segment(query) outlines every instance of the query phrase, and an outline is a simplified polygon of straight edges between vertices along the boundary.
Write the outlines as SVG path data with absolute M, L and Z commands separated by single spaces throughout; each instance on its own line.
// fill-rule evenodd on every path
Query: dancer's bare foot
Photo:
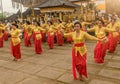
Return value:
M 16 57 L 15 59 L 14 57 L 13 61 L 17 61 Z
M 20 61 L 20 59 L 18 59 L 14 58 L 13 61 Z
M 17 59 L 18 63 L 21 59 Z
M 83 77 L 81 76 L 80 75 L 77 79 L 77 80 L 84 81 Z

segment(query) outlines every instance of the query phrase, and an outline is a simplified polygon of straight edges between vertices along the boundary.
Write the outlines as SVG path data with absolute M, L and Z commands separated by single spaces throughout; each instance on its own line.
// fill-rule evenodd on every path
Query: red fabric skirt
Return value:
M 34 45 L 36 54 L 41 54 L 42 52 L 42 44 L 41 39 L 37 40 L 35 37 Z
M 120 41 L 120 32 L 117 33 L 119 33 L 118 38 L 119 43 Z
M 27 31 L 25 29 L 24 32 L 24 38 L 25 36 Z
M 50 49 L 53 49 L 54 47 L 54 35 L 50 35 L 50 33 L 48 33 L 48 44 Z
M 21 59 L 21 52 L 20 47 L 20 43 L 17 45 L 15 47 L 11 41 L 11 52 L 13 56 L 17 59 Z
M 77 52 L 77 57 L 75 54 L 75 49 L 73 47 L 72 52 L 72 71 L 74 79 L 76 79 L 77 78 L 76 73 L 76 69 L 80 75 L 84 75 L 87 79 L 88 78 L 87 73 L 86 60 L 86 54 L 82 56 L 81 56 L 79 52 Z
M 27 32 L 28 31 L 24 30 L 24 39 L 26 36 Z
M 94 58 L 95 62 L 100 63 L 104 63 L 104 58 L 106 54 L 106 51 L 108 46 L 108 42 L 104 43 L 99 42 L 95 45 L 97 46 L 94 48 Z
M 109 39 L 108 37 L 109 42 L 109 46 L 108 49 L 110 53 L 114 53 L 114 52 L 116 49 L 118 40 L 118 36 L 114 37 L 112 37 L 114 36 L 109 34 Z
M 27 33 L 24 38 L 24 42 L 25 46 L 31 46 L 31 40 L 30 42 L 31 37 L 31 35 L 30 37 Z
M 24 43 L 26 46 L 25 42 L 26 44 L 25 40 L 26 41 L 25 39 L 27 34 L 25 29 L 24 32 Z
M 5 30 L 4 35 L 4 40 L 7 41 L 8 41 L 8 34 Z
M 70 43 L 72 42 L 72 37 L 67 37 L 67 42 Z
M 3 37 L 4 36 L 0 37 L 0 47 L 3 47 Z
M 72 37 L 66 37 L 66 41 L 69 43 L 73 42 L 72 41 Z M 66 33 L 71 33 L 73 31 L 71 30 L 70 30 Z
M 42 42 L 46 42 L 46 33 L 42 32 L 41 31 L 42 37 Z
M 57 43 L 60 47 L 61 46 L 65 43 L 64 42 L 62 33 L 60 33 L 56 32 Z
M 33 31 L 32 35 L 34 41 L 35 39 L 35 33 Z

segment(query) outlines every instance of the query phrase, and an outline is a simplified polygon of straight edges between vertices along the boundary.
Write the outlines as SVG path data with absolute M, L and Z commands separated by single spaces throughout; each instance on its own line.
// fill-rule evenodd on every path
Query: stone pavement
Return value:
M 24 47 L 23 43 L 23 41 L 21 45 L 22 59 L 20 62 L 16 62 L 12 61 L 13 59 L 13 58 L 10 53 L 10 41 L 8 41 L 4 43 L 4 48 L 0 48 L 0 84 L 120 84 L 120 43 L 116 50 L 115 54 L 111 54 L 107 53 L 107 55 L 105 59 L 105 63 L 103 64 L 98 64 L 94 63 L 93 56 L 93 49 L 95 45 L 95 42 L 88 41 L 86 44 L 88 48 L 87 58 L 87 62 L 88 74 L 89 78 L 84 82 L 79 81 L 77 80 L 73 80 L 73 78 L 71 72 L 71 44 L 66 44 L 63 46 L 54 46 L 56 47 L 52 50 L 49 49 L 47 45 L 47 43 L 43 43 L 42 48 L 43 46 L 43 53 L 40 55 L 36 55 L 34 52 L 34 48 L 32 44 L 32 47 Z

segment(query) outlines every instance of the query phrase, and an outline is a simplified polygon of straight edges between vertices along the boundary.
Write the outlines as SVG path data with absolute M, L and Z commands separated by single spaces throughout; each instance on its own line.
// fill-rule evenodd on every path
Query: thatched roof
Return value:
M 21 13 L 20 12 L 19 10 L 17 13 L 10 16 L 6 18 L 6 20 L 13 21 L 18 19 L 18 15 L 19 17 Z M 22 13 L 23 18 L 26 18 L 28 16 L 26 15 L 31 15 L 32 14 L 32 10 L 31 9 L 27 9 L 26 11 Z M 40 11 L 38 10 L 34 10 L 34 14 L 37 15 L 41 14 L 40 13 Z
M 26 11 L 22 13 L 24 19 L 25 17 L 26 19 L 27 15 L 31 15 L 32 13 L 32 9 L 27 9 Z M 40 11 L 38 10 L 34 10 L 34 14 L 37 15 L 41 14 L 40 13 Z
M 82 2 L 87 1 L 92 1 L 90 0 L 50 0 L 51 1 L 48 0 L 21 0 L 21 3 L 20 0 L 11 0 L 14 2 L 20 3 L 24 5 L 22 6 L 29 7 L 33 7 L 31 6 L 35 7 L 41 5 L 41 3 L 45 2 L 46 1 L 49 3 L 50 1 L 53 2 L 58 2 L 57 4 L 64 1 L 65 3 L 66 1 L 69 2 L 67 1 L 74 2 L 79 2 L 84 1 Z M 61 2 L 59 2 L 59 1 L 60 1 Z
M 20 0 L 13 0 L 11 1 L 23 4 L 23 6 L 27 7 L 31 7 L 38 4 L 42 3 L 42 2 L 46 0 L 21 0 L 21 3 Z
M 18 16 L 20 16 L 20 9 L 17 13 L 10 16 L 6 18 L 6 20 L 13 21 L 18 19 Z
M 76 5 L 67 0 L 45 0 L 44 2 L 36 6 L 36 7 L 41 8 L 52 7 L 65 6 L 70 7 L 74 7 L 74 8 L 78 6 L 79 5 Z

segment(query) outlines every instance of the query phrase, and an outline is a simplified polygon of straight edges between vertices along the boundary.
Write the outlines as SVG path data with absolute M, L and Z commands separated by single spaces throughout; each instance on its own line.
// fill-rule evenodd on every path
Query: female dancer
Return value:
M 51 21 L 48 21 L 48 27 L 47 25 L 48 31 L 48 44 L 50 49 L 53 49 L 54 47 L 54 35 L 55 37 L 54 32 L 54 27 Z
M 66 36 L 64 37 L 71 36 L 73 40 L 74 45 L 73 43 L 72 56 L 72 70 L 74 78 L 75 79 L 83 80 L 82 74 L 83 75 L 87 78 L 88 76 L 87 75 L 86 60 L 87 50 L 85 46 L 85 39 L 89 39 L 98 41 L 99 39 L 95 37 L 90 35 L 83 31 L 81 31 L 82 25 L 78 22 L 77 21 L 74 25 L 74 27 L 75 31 L 71 33 L 69 33 L 63 34 Z M 79 74 L 79 78 L 76 77 L 76 73 L 75 68 L 76 68 Z
M 25 46 L 31 46 L 31 41 L 30 41 L 32 34 L 32 29 L 29 21 L 25 22 L 27 23 L 24 29 L 24 42 Z
M 103 27 L 104 23 L 105 22 L 99 21 L 98 22 L 98 26 L 96 26 L 87 30 L 89 32 L 95 32 L 95 36 L 96 34 L 97 38 L 102 39 L 106 39 L 105 42 L 102 42 L 98 41 L 94 49 L 94 59 L 96 63 L 104 63 L 104 58 L 106 54 L 106 51 L 108 47 L 108 41 L 106 35 L 107 32 L 115 32 L 113 31 L 117 32 L 114 30 Z
M 118 34 L 119 36 L 118 32 L 109 32 L 108 41 L 109 39 L 109 45 L 108 49 L 109 53 L 114 53 L 115 49 L 116 50 L 118 39 Z M 107 27 L 110 29 L 114 29 L 114 31 L 117 27 L 117 25 L 114 19 L 112 19 L 111 22 Z
M 72 20 L 68 20 L 68 23 L 66 25 L 66 32 L 69 33 L 73 31 L 73 29 L 72 29 L 74 24 L 70 21 Z M 68 43 L 72 43 L 72 38 L 71 37 L 67 37 L 66 40 Z
M 21 55 L 20 44 L 21 41 L 19 37 L 21 30 L 18 29 L 18 25 L 16 24 L 12 24 L 12 28 L 10 32 L 11 38 L 11 50 L 12 54 L 14 57 L 14 61 L 19 61 L 21 59 Z
M 37 22 L 35 22 L 35 27 L 33 32 L 35 36 L 34 39 L 34 45 L 36 54 L 41 54 L 42 52 L 42 48 L 41 44 L 42 46 L 42 41 L 41 28 L 39 23 Z
M 58 21 L 57 29 L 56 34 L 57 43 L 60 47 L 61 46 L 64 44 L 63 34 L 62 34 L 64 26 L 62 23 L 63 22 L 59 20 L 61 19 L 56 20 Z

